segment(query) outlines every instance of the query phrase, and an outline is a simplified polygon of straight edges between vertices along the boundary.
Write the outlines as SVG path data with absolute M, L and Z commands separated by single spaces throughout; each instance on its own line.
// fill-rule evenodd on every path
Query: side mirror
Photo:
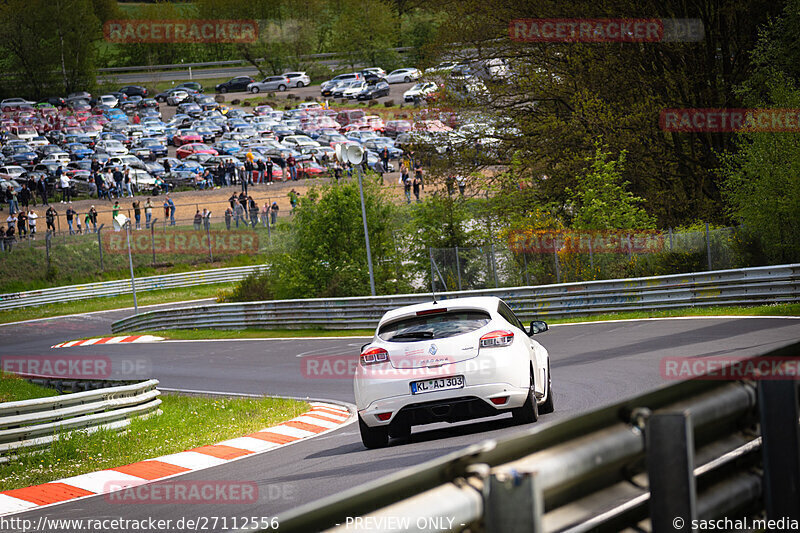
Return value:
M 549 330 L 547 323 L 543 321 L 536 320 L 530 323 L 530 328 L 528 334 L 530 336 L 547 331 Z

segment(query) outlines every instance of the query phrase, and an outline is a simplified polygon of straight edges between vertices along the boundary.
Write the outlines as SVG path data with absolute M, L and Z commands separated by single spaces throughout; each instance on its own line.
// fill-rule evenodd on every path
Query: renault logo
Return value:
M 437 352 L 437 348 L 435 344 L 431 344 L 429 350 L 428 350 L 431 355 L 435 355 Z

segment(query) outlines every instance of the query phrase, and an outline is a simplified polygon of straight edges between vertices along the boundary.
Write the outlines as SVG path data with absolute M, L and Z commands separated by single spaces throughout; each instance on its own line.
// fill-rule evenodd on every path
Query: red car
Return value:
M 194 143 L 203 143 L 203 137 L 196 132 L 189 130 L 177 131 L 173 137 L 173 145 L 177 147 L 181 146 L 185 144 Z
M 176 155 L 180 160 L 192 154 L 208 154 L 216 156 L 219 153 L 214 149 L 203 143 L 189 143 L 181 146 L 176 150 Z
M 391 120 L 386 122 L 385 129 L 385 134 L 390 137 L 395 137 L 400 134 L 410 132 L 412 128 L 410 122 L 406 120 Z
M 309 160 L 297 161 L 297 169 L 299 177 L 316 177 L 327 172 L 326 168 L 313 161 Z

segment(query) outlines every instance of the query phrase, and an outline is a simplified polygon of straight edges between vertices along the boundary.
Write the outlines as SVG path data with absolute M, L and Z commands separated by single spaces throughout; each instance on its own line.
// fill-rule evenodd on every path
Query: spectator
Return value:
M 140 231 L 141 227 L 140 225 L 141 217 L 141 208 L 139 199 L 132 202 L 132 206 L 134 210 L 135 222 L 135 229 Z
M 167 176 L 170 174 L 171 169 L 169 161 L 165 158 L 163 161 L 164 175 Z
M 388 170 L 389 166 L 389 160 L 390 158 L 388 148 L 387 146 L 384 146 L 382 150 L 380 152 L 380 160 L 383 164 L 383 168 Z
M 129 197 L 133 197 L 132 186 L 130 175 L 130 169 L 126 168 L 123 179 L 124 187 Z
M 37 184 L 39 195 L 42 201 L 43 205 L 48 205 L 47 186 L 47 181 L 45 177 L 42 177 Z
M 282 181 L 286 181 L 286 159 L 280 157 L 279 161 L 279 165 L 281 168 L 281 179 Z
M 66 212 L 66 219 L 68 224 L 69 230 L 69 235 L 74 235 L 73 224 L 73 220 L 77 212 L 72 208 L 72 204 L 70 200 L 68 208 Z
M 416 199 L 416 202 L 419 203 L 420 201 L 420 193 L 421 179 L 417 176 L 415 175 L 412 186 L 413 186 L 413 192 Z
M 57 211 L 50 205 L 45 215 L 46 219 L 46 231 L 52 231 L 54 234 L 56 230 L 55 225 L 55 219 L 58 215 Z
M 261 211 L 261 218 L 262 224 L 264 227 L 268 227 L 269 221 L 269 205 L 266 201 Z
M 8 228 L 16 227 L 18 220 L 18 218 L 15 213 L 10 213 L 6 220 Z
M 271 223 L 274 227 L 276 225 L 279 208 L 277 202 L 273 202 L 273 203 L 270 209 L 271 213 L 270 212 L 271 218 Z
M 76 232 L 78 235 L 82 234 L 82 226 L 80 217 L 79 213 L 75 212 Z
M 385 167 L 382 161 L 382 160 L 379 159 L 376 163 L 374 167 L 375 172 L 378 174 L 380 182 L 381 185 L 385 184 L 384 179 Z
M 173 201 L 168 194 L 166 197 L 166 201 L 168 205 L 169 209 L 170 224 L 171 226 L 175 226 L 175 217 L 176 207 Z
M 334 167 L 334 176 L 337 183 L 339 182 L 342 177 L 343 171 L 341 164 L 337 161 L 336 160 Z
M 124 175 L 120 169 L 121 168 L 116 168 L 113 173 L 113 177 L 115 185 L 116 191 L 116 196 L 122 198 L 124 195 L 123 185 Z
M 262 158 L 257 161 L 257 181 L 259 184 L 265 182 L 265 172 L 266 166 Z
M 97 234 L 97 216 L 98 214 L 96 209 L 94 205 L 92 205 L 89 211 L 89 215 L 90 221 L 93 227 L 93 232 Z M 88 225 L 87 223 L 87 227 L 88 229 Z
M 231 220 L 233 213 L 233 211 L 231 207 L 226 208 L 226 209 L 224 213 L 224 217 L 227 230 L 230 230 L 231 226 Z
M 462 196 L 465 194 L 466 182 L 466 181 L 463 175 L 457 175 L 456 178 L 460 195 Z
M 228 200 L 229 203 L 232 210 L 235 206 L 235 202 L 237 198 L 237 196 L 235 192 L 234 192 Z
M 273 169 L 274 165 L 272 160 L 269 156 L 265 164 L 266 174 L 265 179 L 268 184 L 272 184 L 273 180 Z
M 13 225 L 6 230 L 4 239 L 5 247 L 6 251 L 11 252 L 13 247 L 13 243 L 16 241 L 15 236 L 15 230 Z
M 12 187 L 7 187 L 7 199 L 9 206 L 9 210 L 10 214 L 14 214 L 18 212 L 19 208 L 17 201 L 17 191 Z
M 211 215 L 211 211 L 204 208 L 202 216 L 203 220 L 203 225 L 205 230 L 208 231 L 210 230 L 210 226 L 211 222 L 210 223 Z
M 71 186 L 69 177 L 65 174 L 62 174 L 60 178 L 60 184 L 62 192 L 62 203 L 67 203 L 71 202 Z
M 151 199 L 152 198 L 148 197 L 145 203 L 145 207 L 146 229 L 149 229 L 150 227 L 152 215 L 152 204 Z
M 290 154 L 286 161 L 288 167 L 290 178 L 293 181 L 297 180 L 296 160 L 293 155 Z
M 21 238 L 27 235 L 27 210 L 22 209 L 18 215 L 17 226 L 18 230 L 17 232 L 21 240 Z
M 18 198 L 21 208 L 21 212 L 26 212 L 31 198 L 31 192 L 28 187 L 27 183 L 23 183 L 20 190 L 18 194 Z M 19 236 L 22 236 L 21 232 Z
M 252 228 L 255 228 L 258 222 L 259 209 L 257 205 L 252 196 L 248 196 L 249 211 L 250 219 Z
M 252 159 L 253 157 L 252 152 L 248 151 L 246 155 L 246 159 L 244 163 L 244 169 L 245 171 L 243 183 L 246 182 L 251 182 L 253 175 L 254 168 Z
M 289 197 L 291 206 L 291 214 L 294 214 L 297 205 L 299 201 L 299 193 L 293 188 L 288 194 L 287 196 Z
M 87 211 L 84 217 L 84 225 L 86 229 L 87 234 L 91 231 L 90 227 L 91 221 L 91 212 Z
M 98 189 L 95 180 L 94 176 L 93 175 L 89 177 L 89 183 L 90 191 L 89 196 L 98 195 Z
M 401 177 L 404 187 L 404 191 L 407 202 L 407 204 L 411 204 L 411 181 L 407 173 Z
M 97 188 L 98 200 L 104 197 L 107 191 L 104 189 L 105 181 L 101 172 L 98 171 L 94 173 L 95 179 L 95 183 Z
M 30 237 L 35 240 L 38 215 L 31 209 L 28 213 L 28 224 L 30 232 Z
M 235 202 L 234 209 L 235 223 L 237 228 L 239 227 L 239 223 L 240 219 L 244 222 L 246 228 L 245 215 L 245 211 L 244 207 L 241 202 L 237 199 Z
M 243 192 L 241 192 L 238 197 L 239 202 L 244 206 L 246 207 L 247 203 L 247 195 Z
M 419 162 L 417 161 L 414 165 L 415 177 L 415 181 L 418 180 L 420 186 L 424 191 L 423 172 Z
M 194 216 L 193 224 L 194 230 L 199 231 L 203 228 L 202 227 L 203 218 L 198 208 L 195 215 Z
M 119 202 L 115 200 L 115 203 L 112 209 L 112 218 L 116 219 L 119 214 L 120 209 Z

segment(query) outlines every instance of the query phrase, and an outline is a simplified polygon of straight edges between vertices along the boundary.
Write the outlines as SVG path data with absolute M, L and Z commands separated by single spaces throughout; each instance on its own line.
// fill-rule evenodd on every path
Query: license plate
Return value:
M 412 382 L 410 385 L 412 394 L 418 394 L 443 390 L 457 389 L 464 388 L 465 384 L 464 376 L 453 376 L 448 377 Z

